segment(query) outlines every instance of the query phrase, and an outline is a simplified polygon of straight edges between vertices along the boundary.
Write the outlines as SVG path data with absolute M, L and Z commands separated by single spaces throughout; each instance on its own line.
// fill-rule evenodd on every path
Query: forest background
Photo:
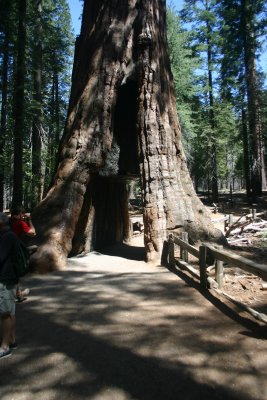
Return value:
M 267 104 L 266 63 L 262 57 L 266 48 L 266 30 L 267 6 L 265 0 L 185 0 L 178 11 L 176 2 L 167 2 L 168 41 L 177 105 L 189 170 L 196 190 L 209 192 L 213 201 L 217 202 L 220 190 L 244 190 L 251 199 L 260 196 L 266 188 Z M 63 132 L 67 113 L 75 39 L 79 31 L 74 32 L 68 0 L 0 0 L 0 210 L 7 209 L 13 204 L 22 204 L 31 209 L 47 194 L 56 167 L 57 151 Z

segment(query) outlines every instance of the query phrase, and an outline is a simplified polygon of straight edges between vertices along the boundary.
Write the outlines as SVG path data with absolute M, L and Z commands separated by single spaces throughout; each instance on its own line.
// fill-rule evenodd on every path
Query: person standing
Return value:
M 16 287 L 18 283 L 18 279 L 16 275 L 15 265 L 18 258 L 19 244 L 19 240 L 16 235 L 11 229 L 8 216 L 4 213 L 0 212 L 0 314 L 2 322 L 2 340 L 0 350 L 0 358 L 11 356 L 11 349 L 17 347 L 15 336 L 15 328 L 16 322 L 15 318 L 16 294 Z
M 10 222 L 12 230 L 16 233 L 20 240 L 25 241 L 27 236 L 28 236 L 32 237 L 36 235 L 36 231 L 34 226 L 32 223 L 31 216 L 29 213 L 25 213 L 24 208 L 21 206 L 17 206 L 11 209 L 11 218 Z

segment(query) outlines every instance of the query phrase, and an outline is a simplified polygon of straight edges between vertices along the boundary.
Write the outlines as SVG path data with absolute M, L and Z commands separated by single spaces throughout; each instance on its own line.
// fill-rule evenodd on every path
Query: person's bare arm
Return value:
M 36 231 L 34 225 L 32 224 L 31 215 L 29 214 L 25 214 L 25 218 L 28 225 L 30 229 L 29 230 L 26 234 L 28 236 L 32 236 L 30 237 L 36 236 Z

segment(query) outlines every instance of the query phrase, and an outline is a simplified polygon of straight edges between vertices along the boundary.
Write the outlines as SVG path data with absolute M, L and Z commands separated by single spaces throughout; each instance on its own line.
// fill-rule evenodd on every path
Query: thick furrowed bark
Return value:
M 165 15 L 165 1 L 111 0 L 107 2 L 85 2 L 81 36 L 76 47 L 71 98 L 67 123 L 59 151 L 58 168 L 54 184 L 46 198 L 34 211 L 34 221 L 38 230 L 39 249 L 32 259 L 33 267 L 40 271 L 62 268 L 68 255 L 93 248 L 107 242 L 120 241 L 128 237 L 129 223 L 125 182 L 133 174 L 140 175 L 142 188 L 144 211 L 144 238 L 147 260 L 160 260 L 163 243 L 170 231 L 188 230 L 192 239 L 221 237 L 221 233 L 213 228 L 204 207 L 195 194 L 187 168 L 181 142 L 181 131 L 177 117 L 170 65 L 166 51 L 167 45 Z

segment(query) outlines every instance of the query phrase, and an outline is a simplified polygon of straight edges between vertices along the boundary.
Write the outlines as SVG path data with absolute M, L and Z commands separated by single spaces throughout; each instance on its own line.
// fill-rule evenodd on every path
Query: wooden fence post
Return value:
M 184 249 L 183 248 L 181 245 L 180 250 L 180 257 L 183 261 L 188 262 L 188 251 Z M 181 239 L 187 243 L 188 243 L 188 233 L 186 232 L 181 232 Z
M 224 232 L 226 232 L 228 224 L 229 224 L 229 221 L 227 221 L 226 213 L 225 215 L 224 218 L 225 216 L 224 223 Z
M 169 255 L 168 260 L 169 267 L 174 268 L 176 264 L 175 262 L 174 247 L 174 241 L 173 234 L 171 234 L 169 235 L 168 246 L 168 251 Z
M 206 264 L 207 248 L 205 245 L 201 245 L 199 248 L 199 259 L 200 277 L 200 283 L 203 288 L 207 288 L 207 281 Z
M 184 252 L 183 248 L 180 244 L 180 259 L 183 260 Z M 184 240 L 183 239 L 182 235 L 183 233 L 182 231 L 180 234 L 180 239 Z
M 223 287 L 224 281 L 224 274 L 223 265 L 223 261 L 219 260 L 216 260 L 215 263 L 215 279 L 218 284 L 218 288 L 220 289 Z M 223 249 L 223 246 L 216 245 L 216 249 L 220 250 Z
M 252 209 L 252 216 L 253 222 L 256 218 L 256 209 Z
M 129 231 L 129 235 L 131 239 L 133 236 L 133 223 L 131 219 L 130 218 Z
M 253 222 L 256 218 L 256 209 L 251 209 L 249 210 L 252 217 Z

